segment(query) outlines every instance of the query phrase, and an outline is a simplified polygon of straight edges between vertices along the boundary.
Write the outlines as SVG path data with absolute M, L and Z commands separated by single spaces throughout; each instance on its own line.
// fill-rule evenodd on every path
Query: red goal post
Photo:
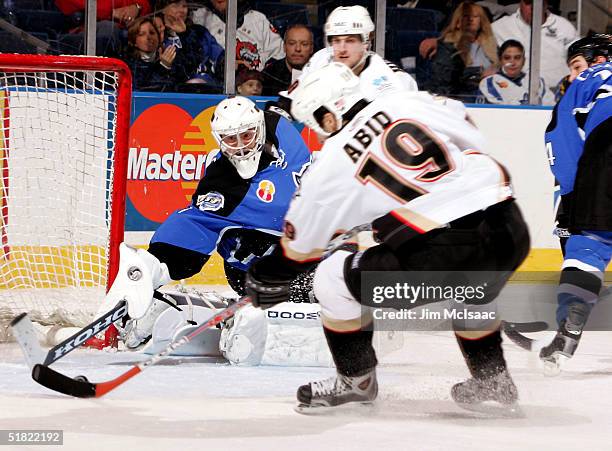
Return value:
M 23 311 L 40 316 L 40 324 L 53 325 L 56 320 L 63 325 L 81 327 L 94 316 L 96 302 L 100 302 L 116 276 L 119 263 L 119 245 L 124 237 L 127 169 L 131 100 L 131 74 L 126 64 L 120 60 L 100 57 L 0 54 L 0 120 L 2 125 L 0 151 L 1 224 L 2 248 L 0 254 L 0 341 L 8 337 L 6 319 Z

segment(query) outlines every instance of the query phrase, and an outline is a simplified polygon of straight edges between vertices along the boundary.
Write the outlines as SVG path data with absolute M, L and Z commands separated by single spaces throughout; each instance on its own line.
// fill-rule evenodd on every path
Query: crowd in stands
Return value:
M 528 104 L 529 57 L 532 0 L 523 0 L 508 6 L 508 0 L 469 1 L 448 0 L 387 1 L 386 58 L 416 75 L 420 89 L 470 102 Z M 219 93 L 223 91 L 224 65 L 228 53 L 225 38 L 227 0 L 97 0 L 96 50 L 99 55 L 123 58 L 133 72 L 133 89 L 142 91 Z M 338 5 L 363 4 L 373 15 L 375 1 L 369 0 L 319 2 L 316 6 L 283 1 L 238 0 L 235 52 L 231 52 L 236 61 L 236 91 L 245 95 L 275 95 L 292 84 L 315 51 L 323 46 L 322 28 L 326 15 Z M 1 18 L 50 44 L 48 52 L 59 54 L 82 54 L 86 0 L 0 0 L 5 2 L 0 12 Z M 566 50 L 579 37 L 574 26 L 558 13 L 558 3 L 544 1 L 539 99 L 542 104 L 553 104 L 555 91 L 560 92 L 567 86 Z M 6 31 L 0 31 L 0 52 L 28 52 Z

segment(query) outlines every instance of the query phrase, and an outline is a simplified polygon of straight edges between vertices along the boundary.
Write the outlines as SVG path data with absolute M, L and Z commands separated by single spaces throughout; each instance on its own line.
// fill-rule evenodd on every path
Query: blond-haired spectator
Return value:
M 456 97 L 465 101 L 473 101 L 478 92 L 478 84 L 483 77 L 495 73 L 498 60 L 496 40 L 493 34 L 489 20 L 483 8 L 471 2 L 462 2 L 455 10 L 448 25 L 443 31 L 438 43 L 438 48 L 432 62 L 432 72 L 431 77 L 425 87 L 434 93 Z

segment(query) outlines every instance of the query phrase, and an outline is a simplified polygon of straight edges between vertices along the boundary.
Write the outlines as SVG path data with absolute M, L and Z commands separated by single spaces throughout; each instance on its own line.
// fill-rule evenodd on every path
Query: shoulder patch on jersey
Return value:
M 217 211 L 223 208 L 225 203 L 225 199 L 223 195 L 218 192 L 213 191 L 207 193 L 203 195 L 198 195 L 196 202 L 196 206 L 202 211 Z
M 256 193 L 257 197 L 262 201 L 268 203 L 272 202 L 273 200 L 276 189 L 274 183 L 271 181 L 266 179 L 261 181 L 260 180 Z
M 382 91 L 386 89 L 391 88 L 393 85 L 391 81 L 386 75 L 383 75 L 375 79 L 371 82 L 376 88 L 378 91 Z

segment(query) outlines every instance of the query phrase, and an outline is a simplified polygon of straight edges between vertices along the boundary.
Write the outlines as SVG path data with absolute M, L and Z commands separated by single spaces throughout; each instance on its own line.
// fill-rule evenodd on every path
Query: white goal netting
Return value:
M 106 289 L 113 218 L 114 167 L 118 110 L 117 94 L 119 74 L 114 71 L 84 71 L 42 72 L 12 72 L 5 67 L 0 75 L 0 342 L 10 338 L 8 325 L 13 317 L 22 312 L 28 312 L 32 320 L 44 324 L 82 326 L 91 321 Z

